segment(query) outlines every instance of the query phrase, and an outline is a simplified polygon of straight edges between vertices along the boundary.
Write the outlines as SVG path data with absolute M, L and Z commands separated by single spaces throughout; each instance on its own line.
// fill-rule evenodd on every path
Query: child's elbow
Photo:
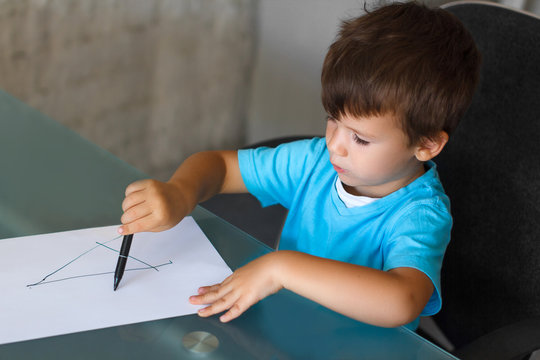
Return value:
M 408 324 L 416 319 L 420 314 L 425 305 L 420 303 L 414 294 L 407 291 L 400 294 L 396 298 L 392 305 L 393 309 L 387 313 L 392 315 L 387 319 L 388 323 L 386 327 L 397 327 L 402 326 Z

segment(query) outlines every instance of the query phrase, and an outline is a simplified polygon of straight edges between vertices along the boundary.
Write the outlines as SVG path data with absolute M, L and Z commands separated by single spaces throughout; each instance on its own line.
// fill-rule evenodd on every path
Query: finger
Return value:
M 145 180 L 139 180 L 132 183 L 127 186 L 125 191 L 125 195 L 126 197 L 130 195 L 131 193 L 143 190 L 144 189 L 147 187 L 149 180 L 147 179 L 143 179 Z
M 202 287 L 198 289 L 198 294 L 201 295 L 205 294 L 211 291 L 217 291 L 221 285 L 222 284 L 216 284 L 214 285 Z
M 132 234 L 145 231 L 161 231 L 161 229 L 157 227 L 155 221 L 150 214 L 133 222 L 128 223 L 123 225 L 118 228 L 118 232 L 123 235 Z
M 190 301 L 194 304 L 211 304 L 223 297 L 231 290 L 228 288 L 224 288 L 220 285 L 213 285 L 210 290 L 210 286 L 202 290 L 203 293 L 199 295 L 195 295 L 190 297 Z
M 120 221 L 121 220 L 122 224 L 129 224 L 145 217 L 146 217 L 152 213 L 152 209 L 144 203 L 143 203 L 138 206 L 131 207 L 131 208 L 124 212 L 123 216 L 122 214 Z
M 190 302 L 194 304 L 208 304 L 212 302 L 211 300 L 212 298 L 205 297 L 202 295 L 210 296 L 214 295 L 206 295 L 212 292 L 218 293 L 218 292 L 222 287 L 221 294 L 230 291 L 228 285 L 232 279 L 234 274 L 231 274 L 219 284 L 215 284 L 213 285 L 200 287 L 198 290 L 198 295 L 191 296 L 189 299 Z M 218 296 L 217 294 L 213 296 Z
M 145 193 L 142 191 L 138 191 L 132 193 L 125 198 L 122 203 L 122 209 L 124 212 L 131 208 L 140 204 L 144 203 L 146 198 Z
M 203 317 L 207 317 L 215 314 L 220 313 L 230 308 L 234 305 L 238 298 L 238 296 L 233 292 L 231 292 L 222 297 L 221 297 L 214 302 L 209 306 L 198 311 L 198 314 Z
M 250 305 L 243 304 L 242 305 L 240 301 L 238 301 L 232 305 L 228 311 L 219 318 L 221 322 L 225 323 L 230 321 L 238 317 L 249 308 L 249 307 L 254 304 L 248 304 Z
M 217 292 L 218 288 L 219 289 L 220 284 L 217 284 L 215 285 L 202 287 L 198 289 L 198 295 L 193 295 L 189 297 L 189 300 L 191 304 L 198 305 L 208 304 L 210 303 L 205 301 L 208 301 L 202 296 L 210 292 Z
M 204 302 L 202 295 L 206 294 L 211 291 L 215 291 L 217 290 L 216 286 L 220 286 L 218 285 L 215 285 L 211 286 L 204 286 L 198 289 L 197 292 L 200 295 L 193 295 L 189 297 L 189 302 L 193 304 L 194 305 L 204 305 L 209 303 Z

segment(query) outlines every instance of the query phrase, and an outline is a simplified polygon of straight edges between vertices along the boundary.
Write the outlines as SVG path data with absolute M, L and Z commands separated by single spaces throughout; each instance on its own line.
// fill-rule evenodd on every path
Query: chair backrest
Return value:
M 436 161 L 443 184 L 450 198 L 454 223 L 451 242 L 444 259 L 442 275 L 443 309 L 434 319 L 452 342 L 458 347 L 494 329 L 533 316 L 540 316 L 540 27 L 540 18 L 489 3 L 459 3 L 447 5 L 445 9 L 456 15 L 471 32 L 483 56 L 480 84 L 471 106 L 446 147 Z

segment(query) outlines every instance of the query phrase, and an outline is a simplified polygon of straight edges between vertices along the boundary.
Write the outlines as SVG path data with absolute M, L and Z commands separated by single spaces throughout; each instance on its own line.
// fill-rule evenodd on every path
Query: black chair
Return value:
M 523 359 L 540 347 L 540 162 L 537 158 L 540 154 L 540 18 L 504 7 L 488 3 L 460 3 L 444 6 L 462 21 L 472 34 L 483 56 L 480 84 L 471 106 L 447 146 L 436 160 L 442 182 L 451 200 L 451 209 L 454 220 L 452 239 L 445 256 L 442 271 L 443 308 L 433 319 L 457 349 L 454 354 L 463 359 Z

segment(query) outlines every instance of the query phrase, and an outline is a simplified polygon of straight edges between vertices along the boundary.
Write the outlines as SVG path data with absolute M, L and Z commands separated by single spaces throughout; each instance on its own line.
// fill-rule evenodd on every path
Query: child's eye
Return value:
M 369 142 L 362 139 L 356 134 L 354 134 L 353 137 L 354 141 L 359 144 L 364 146 L 369 144 Z

